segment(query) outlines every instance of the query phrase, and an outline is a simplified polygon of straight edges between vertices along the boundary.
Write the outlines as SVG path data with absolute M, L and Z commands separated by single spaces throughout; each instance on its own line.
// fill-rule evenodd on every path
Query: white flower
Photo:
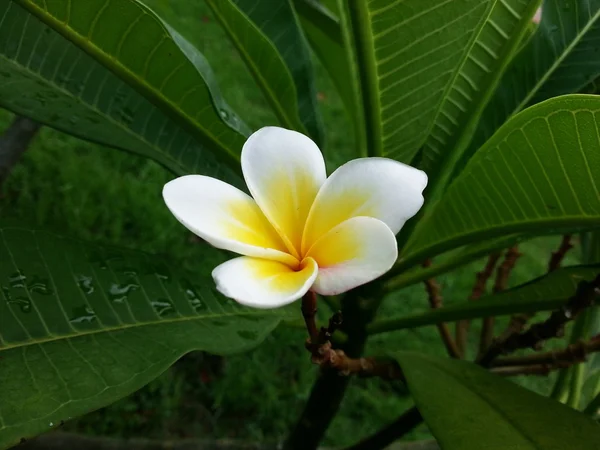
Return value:
M 364 158 L 351 161 L 343 165 L 327 179 L 324 160 L 319 149 L 313 141 L 300 133 L 276 127 L 265 127 L 254 133 L 243 146 L 241 160 L 244 177 L 252 197 L 232 186 L 217 179 L 199 175 L 184 176 L 167 183 L 163 190 L 164 200 L 175 217 L 191 231 L 214 246 L 243 255 L 219 265 L 212 273 L 219 291 L 242 304 L 260 308 L 273 308 L 288 304 L 300 298 L 310 289 L 324 295 L 335 295 L 371 281 L 388 271 L 397 259 L 397 248 L 395 236 L 407 220 L 418 212 L 423 203 L 422 192 L 428 181 L 424 172 L 393 160 L 382 158 Z

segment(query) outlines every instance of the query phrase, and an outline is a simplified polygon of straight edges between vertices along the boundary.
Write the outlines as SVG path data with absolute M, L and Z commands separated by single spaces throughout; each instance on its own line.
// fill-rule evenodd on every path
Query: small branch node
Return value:
M 560 268 L 562 262 L 564 258 L 567 253 L 573 246 L 571 242 L 572 236 L 571 234 L 565 234 L 562 239 L 561 243 L 558 249 L 554 252 L 552 252 L 551 257 L 548 264 L 548 272 L 552 272 Z

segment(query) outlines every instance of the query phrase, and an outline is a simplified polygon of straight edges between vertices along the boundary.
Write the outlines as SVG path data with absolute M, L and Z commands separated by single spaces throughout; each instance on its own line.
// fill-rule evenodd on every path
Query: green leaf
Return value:
M 585 94 L 591 94 L 596 95 L 600 94 L 600 77 L 596 78 L 586 85 L 580 92 L 580 93 Z
M 99 0 L 76 2 L 65 0 L 13 0 L 0 3 L 0 104 L 4 107 L 79 137 L 153 158 L 177 174 L 196 172 L 232 179 L 239 170 L 239 152 L 248 131 L 221 98 L 209 67 L 201 54 L 139 2 L 127 0 L 118 3 Z
M 469 157 L 510 117 L 528 106 L 559 95 L 580 92 L 583 87 L 600 75 L 600 61 L 596 56 L 597 41 L 600 37 L 600 0 L 545 0 L 543 7 L 542 20 L 536 32 L 530 39 L 526 47 L 514 58 L 502 79 L 496 93 L 485 110 L 467 157 Z
M 591 231 L 593 232 L 582 233 L 581 237 L 582 257 L 582 261 L 589 264 L 594 263 L 600 263 L 600 231 Z
M 387 292 L 398 290 L 411 285 L 451 271 L 496 251 L 508 248 L 516 243 L 528 239 L 527 235 L 512 234 L 514 235 L 503 236 L 495 239 L 478 242 L 453 250 L 444 255 L 427 268 L 417 266 L 411 267 L 403 265 L 401 260 L 394 270 L 388 273 L 392 275 L 384 275 L 381 279 L 386 280 L 384 284 L 384 288 Z M 396 273 L 401 274 L 393 277 Z
M 485 23 L 469 46 L 467 53 L 444 92 L 443 99 L 439 106 L 422 149 L 423 155 L 422 167 L 429 174 L 430 184 L 428 188 L 430 198 L 437 198 L 446 187 L 454 167 L 468 147 L 483 110 L 493 94 L 504 70 L 529 29 L 532 18 L 542 0 L 506 0 L 495 2 Z
M 313 50 L 332 79 L 350 115 L 356 120 L 357 115 L 353 112 L 358 107 L 349 74 L 350 70 L 345 52 L 343 36 L 339 20 L 316 0 L 294 0 L 294 6 L 298 14 L 302 27 Z M 355 123 L 355 127 L 359 126 Z
M 555 98 L 529 108 L 511 119 L 482 147 L 432 210 L 418 225 L 406 246 L 403 255 L 405 264 L 419 262 L 450 249 L 483 239 L 489 239 L 514 233 L 547 234 L 598 228 L 600 224 L 600 138 L 597 125 L 600 112 L 600 97 L 587 95 L 574 95 Z
M 313 70 L 308 45 L 289 1 L 281 1 L 276 3 L 252 0 L 205 0 L 210 7 L 237 49 L 283 126 L 309 134 L 319 144 L 323 139 L 323 130 L 316 103 L 316 93 Z
M 495 58 L 480 45 L 493 46 L 492 53 L 500 59 L 516 23 L 522 20 L 527 7 L 524 1 L 502 0 L 454 0 L 450 1 L 426 0 L 415 2 L 391 2 L 386 0 L 346 2 L 344 26 L 349 32 L 357 63 L 361 97 L 358 103 L 363 103 L 366 115 L 366 132 L 370 154 L 387 156 L 409 163 L 427 138 L 438 115 L 445 113 L 455 99 L 448 96 L 458 94 L 464 83 L 474 82 L 469 88 L 482 89 L 494 76 L 488 77 L 489 67 L 495 66 Z M 487 23 L 491 12 L 495 9 L 495 19 L 502 17 L 502 23 Z M 458 113 L 454 110 L 450 120 Z M 443 113 L 440 109 L 447 103 Z M 465 99 L 461 99 L 460 110 Z M 486 42 L 478 41 L 479 36 Z
M 0 380 L 0 448 L 6 448 L 25 438 L 47 431 L 69 419 L 109 404 L 141 387 L 160 374 L 187 351 L 200 350 L 221 354 L 244 351 L 260 343 L 290 311 L 247 309 L 215 293 L 213 282 L 208 274 L 219 258 L 215 250 L 207 247 L 205 253 L 207 273 L 186 274 L 160 257 L 122 249 L 110 248 L 63 238 L 49 232 L 39 231 L 3 222 L 0 227 Z
M 351 97 L 345 101 L 352 108 L 349 110 L 354 129 L 355 145 L 354 153 L 359 156 L 364 157 L 368 156 L 373 153 L 371 145 L 374 137 L 368 134 L 368 126 L 367 117 L 368 111 L 367 106 L 364 101 L 364 95 L 361 84 L 361 74 L 360 70 L 365 68 L 359 64 L 355 41 L 355 32 L 351 17 L 350 10 L 352 3 L 341 0 L 336 0 L 336 8 L 339 15 L 340 29 L 343 42 L 343 49 L 344 65 L 347 69 L 347 86 L 348 92 L 342 93 Z M 332 0 L 328 3 L 334 3 Z
M 448 306 L 434 310 L 429 309 L 422 312 L 417 312 L 395 318 L 390 318 L 373 322 L 368 327 L 369 334 L 374 334 L 447 322 L 492 316 L 511 315 L 519 313 L 531 313 L 539 311 L 554 310 L 565 304 L 569 297 L 573 295 L 579 282 L 584 280 L 588 281 L 594 279 L 600 271 L 600 264 L 580 266 L 563 268 L 529 282 L 499 293 L 486 296 L 475 302 L 465 302 Z
M 557 402 L 534 393 L 469 362 L 438 358 L 410 352 L 400 352 L 395 355 L 402 368 L 410 391 L 431 432 L 444 450 L 503 450 L 508 449 L 531 450 L 588 450 L 600 447 L 600 426 L 584 415 Z

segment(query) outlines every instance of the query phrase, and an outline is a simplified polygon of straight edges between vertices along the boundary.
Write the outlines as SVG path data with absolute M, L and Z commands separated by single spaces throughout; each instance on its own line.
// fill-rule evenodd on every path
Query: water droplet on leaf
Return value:
M 160 300 L 150 302 L 152 306 L 156 312 L 161 318 L 172 313 L 175 312 L 174 308 L 171 302 L 165 299 L 158 299 Z
M 92 308 L 88 306 L 82 306 L 84 307 L 75 308 L 73 312 L 73 318 L 69 319 L 70 323 L 75 324 L 86 323 L 90 323 L 97 319 L 96 315 Z

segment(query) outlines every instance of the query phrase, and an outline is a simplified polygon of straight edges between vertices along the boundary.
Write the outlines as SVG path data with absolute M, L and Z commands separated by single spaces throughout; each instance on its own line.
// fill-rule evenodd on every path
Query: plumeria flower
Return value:
M 288 304 L 300 298 L 310 290 L 323 295 L 336 295 L 371 281 L 388 271 L 397 259 L 397 247 L 395 236 L 407 220 L 417 213 L 423 203 L 422 192 L 428 181 L 424 172 L 393 160 L 382 158 L 365 158 L 353 160 L 342 165 L 327 179 L 324 160 L 318 147 L 311 139 L 297 132 L 275 127 L 266 127 L 252 134 L 243 146 L 241 157 L 242 171 L 251 196 L 216 178 L 198 175 L 183 176 L 167 183 L 163 190 L 164 200 L 175 217 L 188 229 L 214 246 L 243 255 L 225 262 L 214 269 L 212 275 L 220 292 L 244 305 L 260 308 L 273 308 Z

